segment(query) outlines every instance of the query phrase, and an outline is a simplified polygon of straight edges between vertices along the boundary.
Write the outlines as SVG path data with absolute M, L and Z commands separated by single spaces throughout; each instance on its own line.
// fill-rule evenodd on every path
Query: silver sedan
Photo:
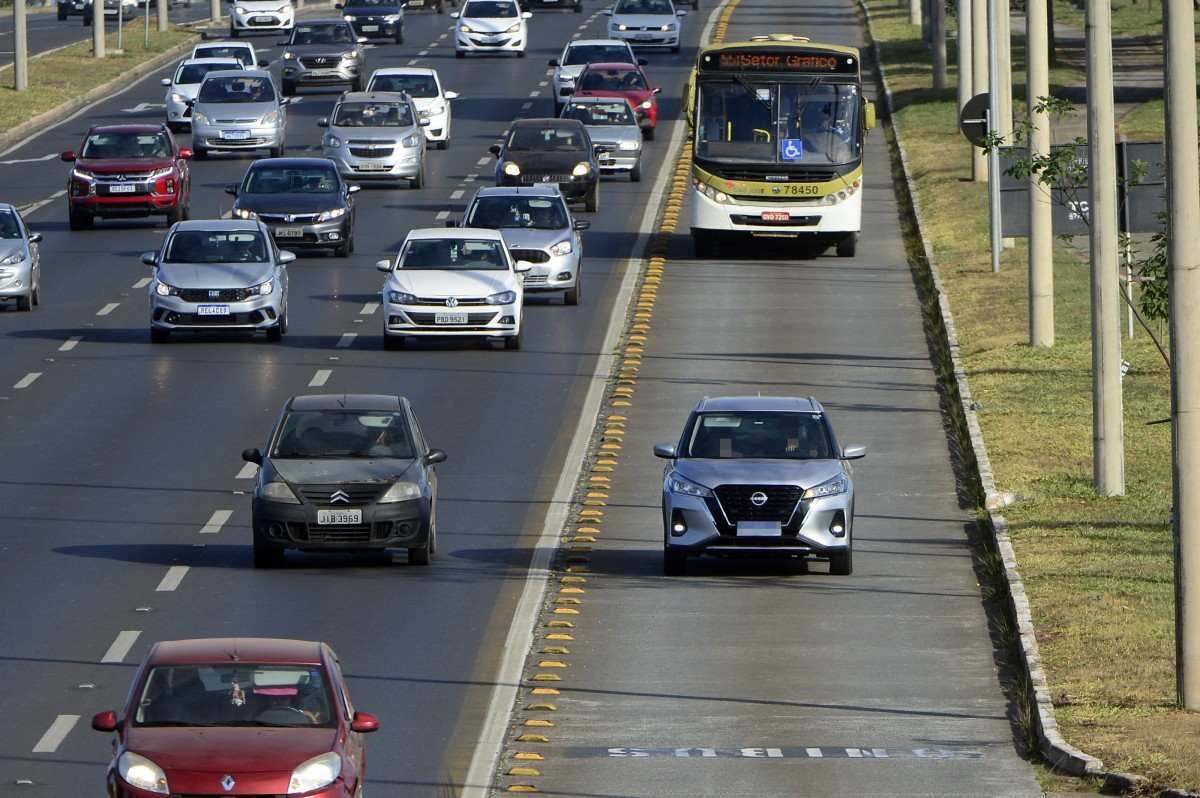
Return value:
M 583 122 L 594 144 L 607 146 L 608 150 L 598 157 L 601 173 L 627 173 L 633 183 L 641 180 L 641 158 L 643 147 L 643 134 L 634 111 L 627 99 L 607 97 L 577 97 L 570 100 L 563 109 L 561 118 L 576 119 Z
M 0 203 L 0 300 L 15 300 L 18 311 L 28 311 L 40 303 L 40 259 L 38 243 L 42 240 L 42 234 L 29 231 L 16 208 L 8 203 Z

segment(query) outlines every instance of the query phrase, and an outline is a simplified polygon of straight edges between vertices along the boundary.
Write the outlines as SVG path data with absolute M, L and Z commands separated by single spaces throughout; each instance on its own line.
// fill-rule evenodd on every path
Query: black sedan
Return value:
M 262 220 L 271 231 L 278 245 L 290 250 L 305 249 L 327 249 L 342 258 L 354 251 L 353 229 L 355 213 L 351 195 L 359 190 L 359 186 L 345 183 L 335 163 L 329 159 L 286 157 L 256 160 L 248 169 L 241 183 L 228 185 L 225 191 L 237 197 L 232 212 L 233 218 Z
M 368 38 L 385 38 L 393 40 L 395 44 L 404 44 L 404 33 L 403 0 L 345 0 L 334 6 L 343 12 L 344 19 L 351 23 L 357 35 Z
M 568 202 L 582 202 L 586 210 L 594 212 L 598 209 L 600 172 L 597 155 L 608 151 L 608 147 L 593 144 L 583 123 L 577 120 L 544 118 L 517 120 L 511 125 L 500 145 L 493 145 L 490 150 L 497 158 L 495 177 L 497 186 L 524 186 L 557 184 Z
M 428 446 L 408 399 L 395 395 L 301 395 L 289 399 L 270 439 L 266 454 L 255 448 L 243 451 L 243 459 L 260 466 L 253 495 L 252 518 L 254 564 L 258 569 L 282 566 L 285 549 L 340 551 L 406 548 L 410 564 L 428 565 L 437 545 L 437 464 L 446 460 L 446 453 Z

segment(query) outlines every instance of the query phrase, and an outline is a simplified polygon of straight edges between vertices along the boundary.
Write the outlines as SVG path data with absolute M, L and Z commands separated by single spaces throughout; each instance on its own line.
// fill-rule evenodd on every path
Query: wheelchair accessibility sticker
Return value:
M 803 140 L 796 138 L 785 138 L 780 140 L 780 153 L 783 160 L 798 160 L 804 157 Z

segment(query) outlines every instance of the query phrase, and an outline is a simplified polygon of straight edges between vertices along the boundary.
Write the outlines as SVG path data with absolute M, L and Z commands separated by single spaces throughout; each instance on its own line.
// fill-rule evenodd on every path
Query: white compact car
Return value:
M 646 47 L 667 48 L 674 53 L 680 52 L 681 28 L 681 18 L 687 15 L 687 11 L 677 10 L 671 0 L 618 0 L 614 8 L 603 13 L 609 17 L 608 30 L 610 38 L 628 41 L 633 47 Z
M 258 31 L 273 32 L 290 32 L 294 25 L 294 10 L 291 0 L 233 0 L 230 16 L 230 37 L 237 38 L 241 33 Z
M 367 92 L 384 92 L 407 93 L 416 106 L 421 120 L 429 123 L 423 129 L 427 141 L 435 148 L 445 149 L 450 145 L 452 117 L 450 101 L 459 98 L 459 93 L 444 90 L 436 70 L 417 67 L 376 69 L 372 74 L 366 87 Z
M 461 12 L 455 12 L 450 15 L 457 20 L 455 31 L 456 58 L 463 58 L 468 53 L 514 53 L 519 57 L 525 57 L 528 34 L 526 20 L 532 18 L 532 13 L 522 11 L 518 0 L 467 0 Z
M 216 41 L 218 42 L 206 42 L 195 45 L 190 57 L 192 59 L 210 58 L 239 61 L 245 69 L 251 70 L 261 67 L 268 67 L 270 63 L 266 60 L 259 60 L 254 46 L 248 42 Z
M 190 101 L 194 101 L 205 76 L 212 71 L 235 70 L 243 69 L 241 62 L 232 59 L 210 58 L 193 58 L 182 61 L 172 78 L 163 78 L 161 83 L 166 89 L 165 101 L 167 124 L 172 131 L 181 132 L 191 128 L 192 109 Z
M 523 276 L 532 266 L 528 261 L 514 261 L 499 230 L 472 228 L 426 228 L 409 231 L 395 261 L 383 260 L 377 262 L 376 267 L 389 275 L 382 289 L 384 349 L 402 349 L 408 336 L 502 338 L 507 349 L 519 349 L 524 295 Z

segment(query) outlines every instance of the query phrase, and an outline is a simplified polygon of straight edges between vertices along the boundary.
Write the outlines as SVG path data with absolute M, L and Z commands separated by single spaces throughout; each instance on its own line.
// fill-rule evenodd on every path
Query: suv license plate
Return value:
M 762 221 L 767 222 L 785 222 L 790 221 L 790 215 L 788 212 L 780 211 L 764 211 L 761 215 Z
M 244 140 L 250 138 L 250 131 L 246 130 L 221 130 L 221 138 L 229 140 Z
M 737 523 L 736 531 L 737 536 L 741 537 L 745 536 L 760 537 L 778 537 L 782 535 L 781 523 L 777 522 L 761 522 L 743 521 Z
M 435 313 L 435 324 L 440 325 L 464 325 L 468 323 L 468 314 L 464 312 L 458 313 Z
M 230 315 L 230 310 L 228 305 L 199 305 L 197 309 L 197 315 L 202 316 L 226 316 Z
M 319 509 L 317 513 L 317 519 L 318 525 L 354 525 L 362 523 L 362 509 Z
M 375 32 L 380 30 L 379 25 L 362 25 L 361 30 L 365 32 Z
M 355 167 L 361 170 L 378 171 L 390 171 L 391 166 L 387 161 L 377 160 L 360 160 Z
M 137 185 L 133 184 L 113 184 L 108 186 L 108 190 L 110 194 L 127 193 L 135 193 L 137 189 Z
M 303 237 L 303 229 L 299 227 L 279 227 L 274 230 L 275 236 L 279 238 L 299 238 Z

